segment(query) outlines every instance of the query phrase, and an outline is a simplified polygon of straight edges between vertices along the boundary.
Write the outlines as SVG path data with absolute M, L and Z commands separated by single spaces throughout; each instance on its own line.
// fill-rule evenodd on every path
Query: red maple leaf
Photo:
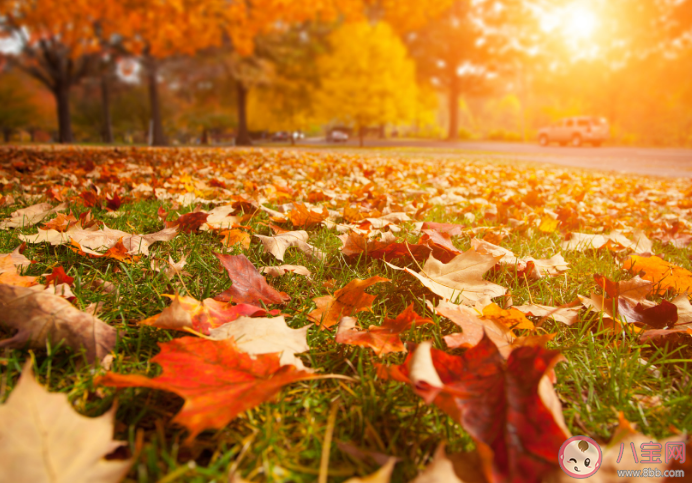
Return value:
M 161 352 L 150 360 L 162 366 L 162 374 L 154 378 L 138 375 L 123 375 L 110 372 L 96 380 L 96 384 L 114 387 L 146 387 L 176 393 L 185 399 L 185 404 L 172 421 L 186 427 L 190 433 L 186 442 L 190 442 L 204 429 L 221 429 L 241 413 L 273 398 L 283 386 L 297 381 L 315 378 L 315 374 L 299 370 L 293 365 L 280 365 L 279 354 L 257 354 L 253 356 L 239 351 L 234 341 L 230 339 L 215 341 L 191 337 L 184 337 L 160 344 Z
M 117 211 L 121 205 L 122 204 L 122 200 L 117 193 L 114 193 L 112 198 L 110 198 L 106 197 L 106 206 L 108 211 Z
M 392 352 L 402 352 L 406 351 L 399 335 L 408 330 L 414 325 L 416 326 L 428 323 L 434 323 L 431 319 L 422 317 L 413 310 L 413 304 L 411 304 L 394 319 L 385 318 L 381 326 L 370 325 L 368 330 L 356 330 L 355 327 L 342 329 L 341 323 L 339 329 L 336 335 L 336 342 L 350 345 L 354 345 L 373 348 L 378 355 L 383 355 Z
M 191 212 L 180 216 L 177 220 L 170 222 L 166 222 L 166 227 L 173 227 L 177 226 L 179 231 L 187 233 L 192 233 L 198 231 L 201 226 L 206 222 L 209 215 L 208 213 L 200 212 Z
M 62 266 L 59 266 L 54 268 L 51 274 L 46 276 L 46 286 L 50 285 L 52 281 L 56 285 L 65 283 L 71 286 L 74 280 L 74 278 L 67 275 Z
M 228 289 L 215 297 L 216 300 L 223 302 L 231 301 L 240 304 L 258 305 L 260 301 L 269 304 L 283 304 L 291 300 L 290 296 L 283 292 L 279 292 L 268 284 L 265 279 L 248 259 L 243 255 L 232 256 L 214 253 L 226 270 L 232 282 L 232 286 Z
M 416 355 L 413 351 L 402 365 L 389 367 L 378 366 L 378 376 L 412 384 L 416 392 L 428 402 L 433 402 L 462 426 L 474 438 L 482 460 L 484 473 L 489 482 L 531 483 L 542 480 L 543 476 L 557 468 L 559 448 L 568 436 L 544 402 L 539 391 L 539 382 L 562 357 L 558 352 L 538 347 L 521 347 L 514 349 L 506 362 L 490 338 L 485 336 L 478 344 L 460 356 L 453 356 L 432 348 L 432 363 L 441 381 L 441 387 L 436 387 L 422 381 L 412 381 L 410 367 Z

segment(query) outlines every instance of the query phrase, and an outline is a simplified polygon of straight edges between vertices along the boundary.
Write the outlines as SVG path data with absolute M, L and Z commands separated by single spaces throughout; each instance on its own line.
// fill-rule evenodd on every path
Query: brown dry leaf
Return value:
M 62 203 L 55 207 L 54 207 L 48 203 L 39 203 L 28 207 L 11 212 L 10 218 L 0 221 L 0 230 L 7 230 L 13 228 L 21 228 L 35 225 L 51 214 L 67 209 L 67 203 Z
M 554 307 L 536 304 L 529 304 L 525 305 L 512 307 L 515 309 L 525 314 L 540 317 L 545 317 L 547 316 L 557 321 L 567 325 L 572 325 L 578 321 L 578 315 L 580 311 L 580 307 Z
M 684 325 L 692 323 L 692 305 L 688 297 L 689 297 L 687 293 L 683 293 L 674 298 L 671 302 L 673 304 L 677 307 L 678 320 L 676 324 L 677 326 Z
M 436 450 L 434 454 L 433 459 L 428 465 L 411 483 L 485 483 L 487 482 L 481 470 L 481 462 L 477 452 L 469 453 L 459 453 L 448 456 L 445 450 L 445 443 L 441 443 Z
M 265 252 L 271 254 L 280 261 L 284 261 L 285 251 L 291 247 L 295 247 L 304 253 L 319 260 L 325 259 L 325 254 L 314 246 L 308 244 L 308 232 L 301 230 L 299 231 L 292 231 L 273 236 L 254 235 L 262 242 Z
M 261 318 L 241 317 L 210 331 L 210 339 L 218 340 L 234 338 L 239 349 L 252 355 L 261 354 L 280 353 L 280 365 L 290 364 L 301 370 L 307 370 L 300 359 L 294 355 L 309 350 L 307 342 L 307 332 L 312 324 L 307 325 L 299 329 L 292 329 L 287 325 L 283 316 L 271 318 Z
M 511 251 L 502 247 L 493 244 L 487 241 L 474 238 L 471 241 L 471 248 L 482 254 L 488 254 L 497 257 L 501 257 L 499 261 L 500 264 L 516 268 L 518 272 L 527 271 L 527 275 L 533 278 L 538 279 L 544 276 L 556 276 L 569 269 L 569 265 L 561 254 L 557 254 L 548 259 L 536 259 L 530 256 L 519 258 Z
M 4 254 L 0 254 L 0 273 L 6 270 L 10 270 L 31 265 L 31 261 L 22 254 L 23 246 L 20 246 L 10 253 Z
M 237 229 L 225 230 L 218 233 L 223 236 L 222 244 L 227 247 L 231 247 L 238 244 L 245 249 L 249 249 L 251 241 L 250 235 L 246 232 L 242 230 Z
M 222 230 L 228 230 L 240 224 L 240 218 L 230 214 L 238 209 L 234 207 L 234 203 L 230 205 L 225 205 L 214 208 L 206 213 L 208 215 L 205 222 L 199 229 L 203 231 L 211 229 Z
M 305 276 L 310 279 L 312 273 L 306 267 L 299 265 L 281 265 L 279 266 L 267 266 L 259 268 L 259 272 L 269 277 L 279 277 L 284 275 L 289 272 Z
M 165 264 L 160 261 L 154 260 L 151 262 L 151 266 L 152 270 L 159 272 L 164 271 L 165 276 L 171 281 L 175 276 L 189 276 L 190 274 L 182 269 L 187 264 L 186 260 L 186 256 L 182 256 L 179 262 L 175 262 L 171 256 L 169 255 L 168 261 Z
M 617 251 L 627 249 L 632 250 L 634 253 L 643 254 L 652 252 L 652 243 L 642 231 L 634 231 L 632 241 L 618 231 L 614 230 L 607 235 L 594 234 L 572 233 L 569 235 L 569 239 L 562 243 L 562 249 L 568 251 L 583 251 L 589 249 L 598 249 L 605 247 Z
M 46 292 L 38 292 L 29 288 L 0 285 L 0 324 L 17 332 L 13 337 L 0 341 L 0 347 L 21 348 L 27 346 L 38 349 L 44 349 L 48 340 L 54 348 L 61 340 L 66 346 L 78 351 L 84 347 L 88 361 L 101 360 L 114 348 L 116 340 L 116 330 L 99 319 L 78 310 L 63 298 Z
M 516 337 L 512 331 L 502 323 L 489 319 L 479 318 L 475 310 L 467 307 L 451 304 L 442 300 L 435 309 L 438 314 L 447 318 L 460 327 L 463 331 L 462 333 L 452 334 L 444 337 L 445 342 L 449 348 L 470 348 L 475 346 L 482 340 L 484 332 L 493 341 L 502 355 L 507 358 L 511 352 L 512 348 L 512 344 Z
M 149 245 L 159 241 L 170 241 L 177 235 L 177 227 L 166 228 L 158 232 L 144 235 L 138 234 L 130 234 L 119 230 L 115 230 L 105 227 L 99 230 L 90 229 L 86 230 L 75 226 L 62 233 L 55 230 L 39 230 L 37 235 L 18 235 L 22 241 L 33 244 L 47 242 L 54 246 L 76 242 L 85 253 L 100 255 L 96 250 L 102 251 L 112 249 L 121 239 L 128 255 L 149 255 Z
M 103 459 L 117 448 L 128 443 L 112 440 L 115 405 L 103 415 L 95 418 L 85 417 L 75 412 L 65 393 L 49 393 L 35 380 L 30 362 L 27 361 L 17 384 L 4 405 L 0 406 L 0 467 L 2 471 L 1 481 L 20 483 L 116 483 L 123 480 L 134 460 L 115 461 Z
M 334 296 L 329 295 L 313 299 L 318 307 L 308 314 L 308 319 L 316 324 L 322 330 L 332 327 L 340 322 L 342 317 L 351 315 L 358 312 L 365 311 L 371 311 L 371 306 L 376 296 L 365 293 L 365 289 L 377 283 L 388 282 L 391 280 L 376 276 L 365 280 L 357 279 L 351 280 L 347 285 L 335 292 Z
M 391 457 L 388 462 L 377 471 L 369 476 L 363 477 L 356 477 L 348 479 L 345 483 L 390 483 L 390 479 L 395 465 L 398 459 Z
M 431 291 L 445 300 L 463 304 L 472 305 L 485 297 L 497 297 L 505 294 L 506 288 L 482 279 L 483 275 L 499 261 L 499 257 L 479 253 L 472 249 L 456 257 L 449 264 L 444 264 L 432 256 L 427 261 L 419 274 L 407 268 L 400 268 L 386 262 L 388 266 L 396 270 L 403 270 L 417 278 Z

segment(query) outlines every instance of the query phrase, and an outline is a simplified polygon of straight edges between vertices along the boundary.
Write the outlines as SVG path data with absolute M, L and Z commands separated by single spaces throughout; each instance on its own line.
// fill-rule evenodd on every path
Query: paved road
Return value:
M 464 157 L 513 159 L 594 169 L 673 177 L 692 177 L 692 149 L 633 148 L 627 147 L 583 147 L 579 148 L 555 146 L 541 147 L 536 144 L 526 143 L 482 142 L 450 142 L 419 140 L 378 140 L 368 139 L 365 143 L 366 147 L 397 148 L 419 148 L 434 156 L 464 155 Z M 347 143 L 329 144 L 322 138 L 305 139 L 304 143 L 315 146 L 338 146 L 357 147 L 357 141 L 352 140 Z

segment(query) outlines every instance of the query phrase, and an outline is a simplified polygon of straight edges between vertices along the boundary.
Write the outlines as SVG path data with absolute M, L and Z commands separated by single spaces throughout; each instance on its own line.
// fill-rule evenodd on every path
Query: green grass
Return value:
M 152 482 L 226 482 L 230 468 L 252 481 L 316 482 L 331 406 L 338 404 L 333 440 L 400 457 L 392 482 L 409 482 L 426 464 L 440 441 L 447 440 L 451 451 L 469 451 L 475 447 L 467 432 L 434 406 L 427 406 L 408 386 L 376 378 L 374 362 L 402 363 L 403 353 L 377 358 L 371 350 L 334 343 L 334 333 L 311 328 L 308 333 L 309 351 L 301 356 L 306 364 L 320 372 L 347 375 L 355 380 L 326 379 L 296 383 L 284 388 L 278 399 L 246 412 L 220 431 L 205 431 L 191 448 L 182 444 L 186 431 L 169 423 L 182 404 L 182 399 L 170 393 L 146 389 L 115 390 L 93 386 L 93 368 L 84 363 L 83 355 L 52 346 L 43 351 L 7 350 L 0 354 L 0 401 L 4 401 L 15 386 L 24 362 L 31 357 L 38 380 L 52 392 L 65 392 L 76 410 L 88 416 L 100 415 L 118 401 L 114 439 L 126 440 L 134 454 L 138 431 L 145 442 L 127 481 Z M 642 432 L 656 438 L 671 436 L 673 429 L 692 432 L 692 353 L 689 342 L 672 341 L 656 345 L 640 344 L 632 332 L 614 335 L 603 329 L 599 316 L 582 311 L 580 322 L 570 327 L 547 320 L 541 329 L 557 335 L 548 347 L 561 351 L 568 361 L 557 365 L 557 392 L 562 402 L 567 425 L 572 432 L 607 442 L 616 427 L 620 410 Z M 149 361 L 158 351 L 157 344 L 179 336 L 171 332 L 137 325 L 137 321 L 161 312 L 170 301 L 162 295 L 178 292 L 200 299 L 217 295 L 231 284 L 212 252 L 244 254 L 257 266 L 280 264 L 254 240 L 249 250 L 223 248 L 217 235 L 205 232 L 179 235 L 170 242 L 153 244 L 150 257 L 131 264 L 81 256 L 64 246 L 29 245 L 24 255 L 36 262 L 24 274 L 39 275 L 60 264 L 74 280 L 75 304 L 82 309 L 93 302 L 104 302 L 100 318 L 120 331 L 112 370 L 119 373 L 145 373 L 153 377 L 161 370 Z M 424 302 L 435 298 L 412 277 L 371 258 L 344 259 L 336 231 L 319 228 L 310 230 L 310 242 L 328 254 L 323 263 L 289 249 L 284 263 L 306 265 L 313 273 L 313 281 L 291 274 L 269 282 L 293 298 L 281 311 L 292 315 L 286 320 L 293 329 L 307 325 L 313 298 L 330 293 L 322 284 L 333 278 L 338 289 L 351 280 L 379 275 L 391 279 L 391 283 L 376 284 L 367 291 L 377 296 L 371 313 L 358 314 L 362 325 L 380 324 L 385 317 L 393 317 L 413 302 L 418 313 L 431 317 L 436 323 L 412 330 L 403 337 L 408 341 L 433 340 L 436 347 L 446 350 L 442 336 L 458 331 L 454 324 L 429 312 Z M 485 277 L 509 289 L 515 305 L 532 302 L 553 305 L 565 304 L 596 290 L 592 277 L 597 273 L 617 281 L 631 277 L 618 264 L 623 257 L 604 250 L 563 253 L 571 268 L 565 275 L 532 281 L 517 278 L 514 269 L 503 268 Z M 139 233 L 157 232 L 163 225 L 156 216 L 157 208 L 171 209 L 170 203 L 150 200 L 126 204 L 118 210 L 126 214 L 115 219 L 96 209 L 95 216 L 112 228 Z M 514 232 L 501 244 L 519 255 L 545 259 L 560 251 L 561 235 Z M 329 481 L 339 482 L 374 472 L 379 465 L 354 459 L 333 445 L 330 452 Z M 176 261 L 187 255 L 189 276 L 171 281 L 150 269 L 151 258 L 166 259 L 170 254 Z M 655 252 L 690 270 L 690 252 L 655 243 Z M 438 206 L 427 213 L 425 220 L 468 224 L 461 213 Z M 0 232 L 0 252 L 8 253 L 19 245 L 18 233 L 34 233 L 36 228 Z M 250 221 L 254 233 L 269 235 L 265 213 Z M 117 290 L 106 294 L 93 287 L 97 278 L 113 283 Z M 455 237 L 457 248 L 468 249 L 470 236 Z M 16 209 L 17 205 L 1 209 L 3 216 Z M 76 213 L 86 209 L 75 205 Z

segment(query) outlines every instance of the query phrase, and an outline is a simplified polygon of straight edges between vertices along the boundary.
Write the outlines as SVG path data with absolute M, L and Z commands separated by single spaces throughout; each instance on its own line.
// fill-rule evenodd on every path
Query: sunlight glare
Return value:
M 591 37 L 597 27 L 598 21 L 595 14 L 587 7 L 578 4 L 574 4 L 566 10 L 564 17 L 564 25 L 565 33 L 569 36 L 576 39 L 587 39 Z

